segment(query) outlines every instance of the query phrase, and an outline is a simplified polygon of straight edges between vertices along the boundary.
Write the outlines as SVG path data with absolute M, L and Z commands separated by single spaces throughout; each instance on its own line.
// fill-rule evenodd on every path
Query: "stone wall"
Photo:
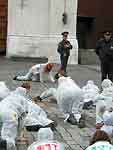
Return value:
M 73 46 L 73 51 L 72 49 L 71 54 L 69 62 L 71 64 L 77 64 L 78 62 L 78 44 L 76 38 L 76 22 L 77 4 L 77 0 L 45 0 L 17 0 L 11 1 L 13 0 L 8 0 L 8 27 L 7 48 L 7 57 L 15 56 L 26 57 L 46 57 L 50 60 L 57 63 L 59 62 L 59 55 L 57 52 L 57 47 L 58 43 L 61 39 L 61 33 L 64 31 L 69 31 L 69 39 L 71 42 Z M 63 24 L 62 19 L 62 15 L 64 12 L 64 8 L 68 15 L 67 24 L 65 25 Z

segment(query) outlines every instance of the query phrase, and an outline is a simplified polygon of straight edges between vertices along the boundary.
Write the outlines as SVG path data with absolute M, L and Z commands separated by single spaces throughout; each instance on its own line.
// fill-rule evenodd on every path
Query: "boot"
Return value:
M 67 123 L 68 122 L 73 125 L 77 125 L 77 121 L 73 114 L 70 114 L 69 118 L 67 119 Z
M 25 127 L 27 131 L 32 132 L 36 132 L 41 128 L 43 128 L 43 126 L 39 125 L 30 125 L 32 126 L 27 126 Z
M 7 143 L 5 139 L 4 141 L 1 137 L 0 140 L 0 150 L 7 150 Z
M 81 114 L 81 118 L 79 119 L 78 126 L 80 128 L 84 128 L 85 126 L 85 114 Z
M 37 101 L 38 99 L 41 103 L 42 99 L 40 96 L 35 97 L 37 98 Z
M 17 80 L 17 76 L 16 75 L 13 79 L 13 80 Z

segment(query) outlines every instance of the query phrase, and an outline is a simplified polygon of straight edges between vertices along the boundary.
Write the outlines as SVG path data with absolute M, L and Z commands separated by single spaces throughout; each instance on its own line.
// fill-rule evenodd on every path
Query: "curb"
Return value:
M 94 71 L 99 72 L 100 72 L 100 67 L 95 68 L 91 66 L 84 66 L 86 65 L 80 67 L 82 67 L 87 68 Z

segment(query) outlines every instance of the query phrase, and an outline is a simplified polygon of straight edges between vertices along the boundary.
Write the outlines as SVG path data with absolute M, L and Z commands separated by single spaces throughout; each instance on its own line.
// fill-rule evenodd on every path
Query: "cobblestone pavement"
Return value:
M 88 144 L 90 138 L 94 132 L 95 128 L 94 129 L 95 123 L 95 109 L 85 111 L 86 115 L 86 127 L 82 129 L 81 129 L 74 125 L 70 125 L 69 123 L 64 123 L 63 120 L 62 115 L 59 111 L 58 107 L 56 103 L 51 101 L 45 101 L 44 103 L 40 102 L 39 105 L 44 108 L 44 109 L 48 114 L 49 117 L 54 120 L 57 121 L 58 125 L 56 128 L 55 132 L 54 130 L 55 135 L 55 139 L 64 144 L 65 148 L 65 150 L 81 150 L 85 148 Z M 13 77 L 18 74 L 25 74 L 29 68 L 30 67 L 36 63 L 28 62 L 12 61 L 10 60 L 0 58 L 0 80 L 5 81 L 8 86 L 12 91 L 14 89 L 23 83 L 20 81 L 16 81 L 12 80 Z M 90 80 L 94 80 L 97 85 L 100 85 L 100 76 L 99 72 L 90 69 L 84 66 L 76 65 L 72 65 L 68 67 L 68 73 L 79 85 L 81 87 L 85 84 L 87 80 L 92 79 Z M 48 82 L 43 84 L 38 82 L 33 82 L 31 83 L 32 87 L 31 92 L 31 96 L 34 96 L 39 95 L 45 90 L 51 87 L 55 87 L 58 85 Z M 31 138 L 31 133 L 28 133 L 28 135 L 30 143 L 32 143 L 34 141 L 36 134 L 37 133 L 32 133 L 32 137 Z M 56 65 L 54 71 L 55 72 L 57 72 L 59 65 Z M 21 148 L 23 147 L 19 148 L 22 150 L 26 150 L 26 148 Z M 33 137 L 34 135 L 34 139 Z

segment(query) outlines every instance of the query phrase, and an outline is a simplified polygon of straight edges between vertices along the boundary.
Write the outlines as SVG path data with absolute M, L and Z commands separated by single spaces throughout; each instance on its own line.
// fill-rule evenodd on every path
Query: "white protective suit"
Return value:
M 38 132 L 37 141 L 32 144 L 31 145 L 28 149 L 29 150 L 37 150 L 35 149 L 39 150 L 37 149 L 42 150 L 48 150 L 46 149 L 51 150 L 64 150 L 64 148 L 62 144 L 54 140 L 54 135 L 51 129 L 49 128 L 41 128 Z
M 23 81 L 24 80 L 28 80 L 37 81 L 37 80 L 38 74 L 40 78 L 40 82 L 44 82 L 46 80 L 51 80 L 49 81 L 54 82 L 55 81 L 52 75 L 52 69 L 50 72 L 46 72 L 45 73 L 44 68 L 48 63 L 44 63 L 46 64 L 37 64 L 31 67 L 28 72 L 25 76 L 17 76 L 16 79 L 19 80 Z
M 103 90 L 102 93 L 96 96 L 95 100 L 97 104 L 96 104 L 98 107 L 98 102 L 100 101 L 104 101 L 106 104 L 108 110 L 111 110 L 109 109 L 113 108 L 113 88 L 112 83 L 109 79 L 105 79 L 102 83 L 102 85 L 101 85 Z
M 6 85 L 5 82 L 1 81 L 0 82 L 0 101 L 5 98 L 10 94 L 10 91 Z
M 18 87 L 14 92 L 10 92 L 12 93 L 4 99 L 4 100 L 0 102 L 0 119 L 2 123 L 1 135 L 2 139 L 6 140 L 8 145 L 8 150 L 12 150 L 15 149 L 15 140 L 17 136 L 17 131 L 19 123 L 19 121 L 18 123 L 19 118 L 23 116 L 27 110 L 27 101 L 24 97 L 26 94 L 26 89 L 22 88 L 23 87 Z
M 96 86 L 92 80 L 87 81 L 87 83 L 83 88 L 82 86 L 83 96 L 83 101 L 84 103 L 87 102 L 91 101 L 95 102 L 95 98 L 99 93 L 99 88 Z
M 36 104 L 31 102 L 28 102 L 28 113 L 24 121 L 24 126 L 28 126 L 37 125 L 46 126 L 51 123 L 53 122 L 53 121 L 47 118 L 47 114 L 45 113 L 43 109 Z
M 65 117 L 66 117 L 73 113 L 78 114 L 79 112 L 79 107 L 80 103 L 82 100 L 82 91 L 74 81 L 69 77 L 60 77 L 58 80 L 58 87 L 57 89 L 51 88 L 43 93 L 42 94 L 40 97 L 43 99 L 49 96 L 53 96 L 57 101 L 57 103 L 61 111 L 64 113 Z
M 87 147 L 86 150 L 113 150 L 113 144 L 112 146 L 109 142 L 105 141 L 99 141 L 97 142 L 92 145 Z

